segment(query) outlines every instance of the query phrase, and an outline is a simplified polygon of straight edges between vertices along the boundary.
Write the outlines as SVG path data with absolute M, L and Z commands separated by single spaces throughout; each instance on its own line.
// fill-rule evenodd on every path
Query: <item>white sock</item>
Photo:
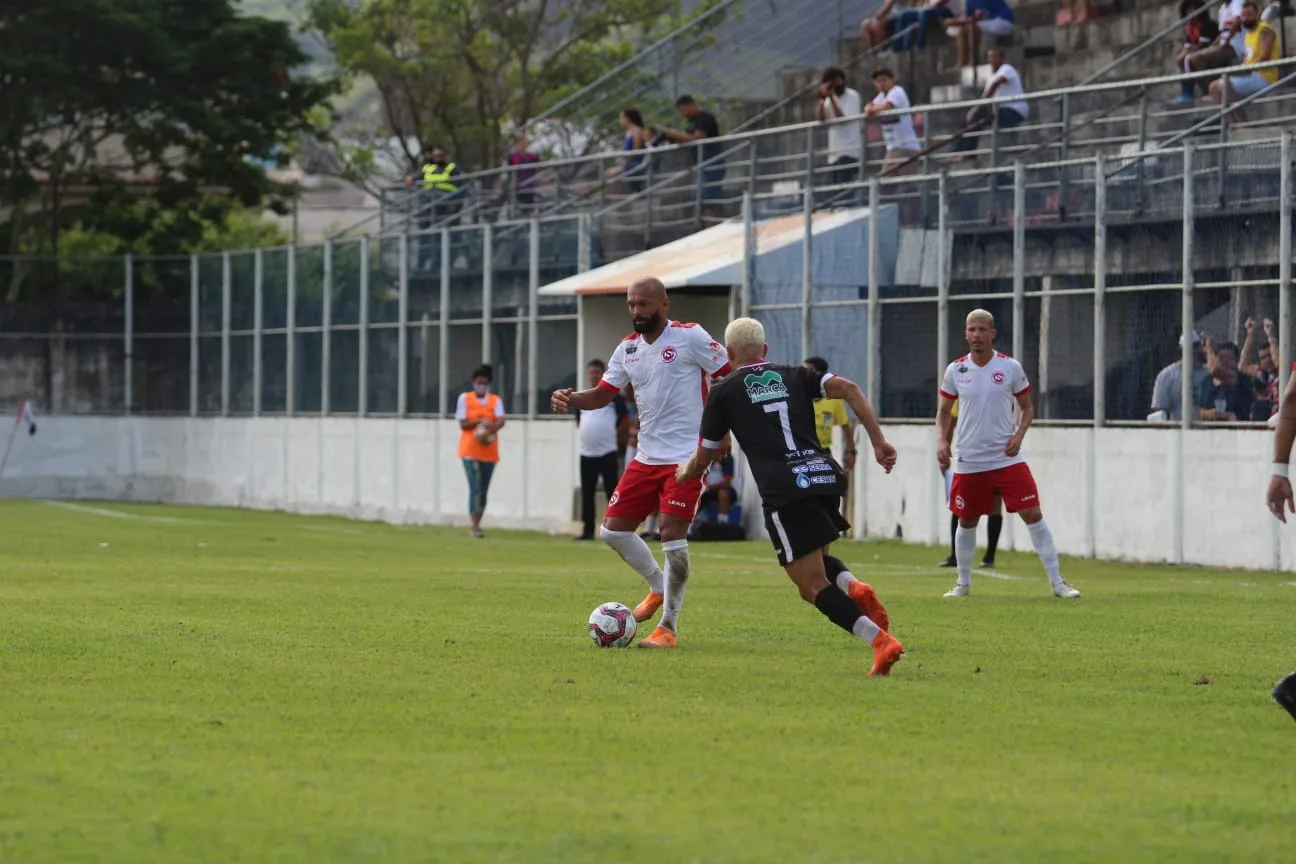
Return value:
M 690 562 L 687 540 L 664 541 L 662 547 L 666 557 L 666 573 L 663 609 L 660 626 L 672 632 L 676 632 L 678 615 L 683 601 L 690 568 Z
M 1053 536 L 1045 521 L 1042 519 L 1027 526 L 1032 542 L 1053 585 L 1063 581 L 1060 573 L 1058 552 L 1055 545 Z
M 859 581 L 853 574 L 848 571 L 841 571 L 836 575 L 834 580 L 837 587 L 844 593 L 849 594 L 849 586 Z
M 853 627 L 854 634 L 871 645 L 881 632 L 880 628 L 866 616 L 861 615 L 857 620 Z
M 604 526 L 601 530 L 601 538 L 621 556 L 623 560 L 647 581 L 651 592 L 658 594 L 664 594 L 664 576 L 647 544 L 632 531 L 613 531 Z
M 960 523 L 955 533 L 955 548 L 957 568 L 957 584 L 966 586 L 970 586 L 972 564 L 976 545 L 976 528 L 966 528 Z

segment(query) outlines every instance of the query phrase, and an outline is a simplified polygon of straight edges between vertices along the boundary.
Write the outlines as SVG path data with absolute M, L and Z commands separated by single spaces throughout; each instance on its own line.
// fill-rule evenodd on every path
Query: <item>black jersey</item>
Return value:
M 830 454 L 819 446 L 814 401 L 824 397 L 823 385 L 833 374 L 821 373 L 807 367 L 760 363 L 740 367 L 713 386 L 705 406 L 700 430 L 704 443 L 715 444 L 730 430 L 748 459 L 765 507 L 775 508 L 809 497 L 843 494 L 845 474 Z

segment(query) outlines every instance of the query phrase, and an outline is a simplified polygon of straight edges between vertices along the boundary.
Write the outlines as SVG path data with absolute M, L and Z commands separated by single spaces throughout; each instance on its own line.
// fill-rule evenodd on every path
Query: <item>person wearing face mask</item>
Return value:
M 472 391 L 459 395 L 456 412 L 456 418 L 461 429 L 461 438 L 457 454 L 463 463 L 468 482 L 471 533 L 474 538 L 482 538 L 481 520 L 486 506 L 488 490 L 495 467 L 499 460 L 498 432 L 505 426 L 505 411 L 501 397 L 490 392 L 492 367 L 484 363 L 472 372 Z
M 1261 21 L 1258 5 L 1252 0 L 1247 0 L 1242 5 L 1239 21 L 1245 47 L 1242 68 L 1280 59 L 1276 32 L 1270 25 Z M 1211 99 L 1218 103 L 1223 103 L 1225 87 L 1228 89 L 1228 103 L 1232 104 L 1243 98 L 1254 95 L 1277 82 L 1280 70 L 1272 67 L 1265 69 L 1226 75 L 1212 82 L 1210 86 Z M 1230 126 L 1246 121 L 1245 110 L 1237 109 L 1229 114 L 1228 122 Z
M 859 121 L 836 123 L 828 128 L 828 159 L 832 168 L 831 183 L 835 185 L 843 185 L 859 180 L 858 169 L 862 146 Z M 834 67 L 824 71 L 818 91 L 819 100 L 816 109 L 816 120 L 820 122 L 836 121 L 842 118 L 858 118 L 861 114 L 861 97 L 857 91 L 847 86 L 845 71 Z

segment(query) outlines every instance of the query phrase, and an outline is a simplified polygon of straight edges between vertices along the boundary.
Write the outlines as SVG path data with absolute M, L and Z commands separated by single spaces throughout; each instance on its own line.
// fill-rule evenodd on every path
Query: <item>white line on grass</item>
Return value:
M 47 500 L 46 505 L 70 511 L 112 518 L 148 521 L 171 524 L 200 524 L 194 520 L 189 520 L 170 517 L 131 513 L 71 503 L 63 501 Z

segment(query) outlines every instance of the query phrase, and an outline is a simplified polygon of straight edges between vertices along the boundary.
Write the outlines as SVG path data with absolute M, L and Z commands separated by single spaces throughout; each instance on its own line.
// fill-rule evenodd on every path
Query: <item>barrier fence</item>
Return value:
M 1201 363 L 1185 330 L 1244 347 L 1250 318 L 1254 343 L 1267 344 L 1266 319 L 1277 347 L 1267 368 L 1284 383 L 1291 363 L 1292 138 L 1287 134 L 1270 140 L 1185 147 L 1000 168 L 981 168 L 743 196 L 749 239 L 743 285 L 732 286 L 734 304 L 765 321 L 773 356 L 790 360 L 821 353 L 842 373 L 866 383 L 880 414 L 887 419 L 927 421 L 934 415 L 939 374 L 963 351 L 962 320 L 970 308 L 984 307 L 996 314 L 1000 347 L 1021 359 L 1034 383 L 1040 420 L 1105 424 L 1146 422 L 1157 373 L 1177 360 L 1194 369 Z M 26 397 L 53 412 L 106 414 L 448 416 L 478 362 L 492 363 L 510 415 L 536 417 L 549 413 L 547 392 L 582 380 L 575 298 L 540 296 L 539 287 L 598 265 L 610 257 L 604 248 L 605 227 L 584 214 L 293 246 L 168 258 L 0 258 L 0 282 L 11 301 L 0 306 L 0 400 L 13 404 Z M 777 216 L 861 212 L 869 211 L 861 266 L 845 273 L 822 267 L 811 231 L 802 232 L 799 268 L 765 266 L 758 226 Z M 931 229 L 903 217 L 925 203 L 938 218 Z M 1181 404 L 1193 404 L 1197 373 L 1182 376 Z

